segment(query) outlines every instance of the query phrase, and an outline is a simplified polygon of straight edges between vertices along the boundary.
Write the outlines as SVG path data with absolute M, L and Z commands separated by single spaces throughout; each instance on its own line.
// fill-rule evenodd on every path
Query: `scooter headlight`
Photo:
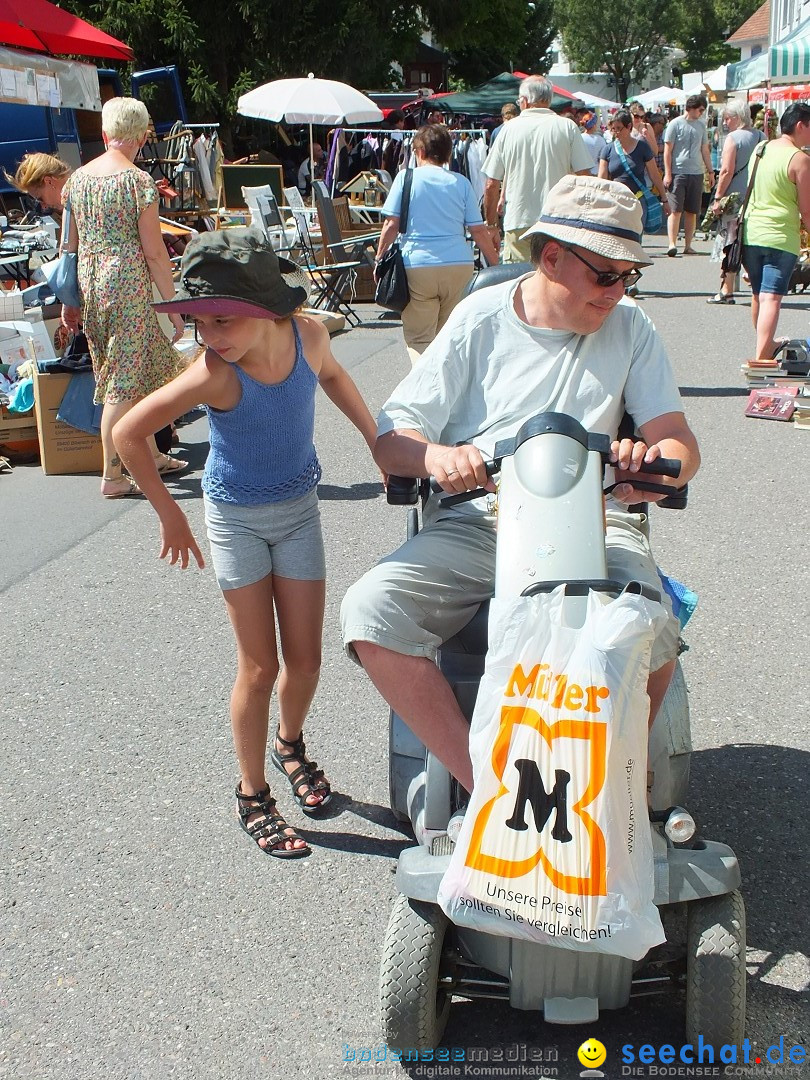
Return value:
M 680 844 L 690 841 L 696 832 L 696 824 L 693 818 L 684 808 L 674 807 L 669 814 L 664 826 L 665 833 L 671 842 Z

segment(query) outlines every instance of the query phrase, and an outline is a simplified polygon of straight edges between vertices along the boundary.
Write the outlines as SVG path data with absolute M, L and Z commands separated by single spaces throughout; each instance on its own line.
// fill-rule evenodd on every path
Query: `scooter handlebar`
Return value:
M 678 459 L 659 458 L 650 463 L 643 462 L 640 467 L 639 472 L 658 474 L 675 478 L 679 478 L 682 462 Z
M 464 501 L 467 499 L 477 498 L 486 493 L 485 489 L 479 488 L 471 491 L 463 492 L 448 496 L 458 501 Z M 486 475 L 491 476 L 500 470 L 501 464 L 500 460 L 485 461 Z M 440 483 L 432 475 L 429 479 L 429 484 L 431 492 L 437 494 L 444 491 Z M 452 505 L 444 500 L 442 501 L 446 505 Z

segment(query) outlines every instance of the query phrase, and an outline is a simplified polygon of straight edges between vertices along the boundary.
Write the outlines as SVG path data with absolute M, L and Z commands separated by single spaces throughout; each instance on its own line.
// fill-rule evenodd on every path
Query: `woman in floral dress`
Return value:
M 152 281 L 165 301 L 174 296 L 171 266 L 160 232 L 157 188 L 152 178 L 133 163 L 145 140 L 149 118 L 144 103 L 131 98 L 113 98 L 102 108 L 102 131 L 107 152 L 76 171 L 63 188 L 63 203 L 69 199 L 72 214 L 68 250 L 79 251 L 78 272 L 83 308 L 63 308 L 63 323 L 75 331 L 81 322 L 89 344 L 96 381 L 95 402 L 104 405 L 101 426 L 104 461 L 101 492 L 105 498 L 115 498 L 140 493 L 133 480 L 125 476 L 111 436 L 113 425 L 138 401 L 171 380 L 178 371 L 178 355 L 162 331 L 152 306 Z M 159 452 L 151 439 L 152 452 L 161 473 L 177 472 L 188 464 Z M 174 342 L 183 334 L 183 320 L 173 314 Z

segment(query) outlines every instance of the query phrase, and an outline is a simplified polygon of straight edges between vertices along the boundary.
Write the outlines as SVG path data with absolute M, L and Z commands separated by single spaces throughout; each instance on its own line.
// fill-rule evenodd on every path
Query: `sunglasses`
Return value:
M 622 272 L 602 271 L 595 267 L 572 247 L 561 245 L 564 250 L 572 254 L 596 275 L 595 282 L 598 287 L 609 288 L 621 281 L 627 287 L 634 285 L 642 278 L 642 272 L 637 269 L 632 269 Z

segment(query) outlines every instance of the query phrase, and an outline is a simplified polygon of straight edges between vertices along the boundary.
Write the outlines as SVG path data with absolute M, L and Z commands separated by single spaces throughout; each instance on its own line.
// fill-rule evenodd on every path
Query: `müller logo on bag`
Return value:
M 548 664 L 537 663 L 527 674 L 519 663 L 514 667 L 504 690 L 504 699 L 522 699 L 526 703 L 501 706 L 499 731 L 491 756 L 492 769 L 500 784 L 499 790 L 480 810 L 474 824 L 465 864 L 470 868 L 503 878 L 521 878 L 540 865 L 557 890 L 577 896 L 606 896 L 606 847 L 604 834 L 588 811 L 605 785 L 608 729 L 596 716 L 611 693 L 605 685 L 580 686 L 566 673 L 553 673 Z M 486 830 L 494 813 L 502 818 L 501 800 L 508 799 L 509 815 L 502 824 L 515 835 L 528 832 L 532 820 L 539 840 L 535 851 L 513 859 L 486 853 Z M 520 756 L 520 750 L 510 758 L 510 750 L 526 744 L 526 739 L 539 741 L 539 753 Z M 587 774 L 578 768 L 579 782 L 572 783 L 574 753 L 581 762 L 583 749 L 587 755 Z M 576 830 L 580 856 L 566 859 L 565 847 L 570 851 Z M 513 768 L 517 774 L 517 786 L 508 787 L 503 778 Z M 542 704 L 547 712 L 570 714 L 550 722 L 541 712 Z M 554 820 L 549 834 L 547 827 L 553 814 Z M 546 767 L 546 784 L 540 766 Z

